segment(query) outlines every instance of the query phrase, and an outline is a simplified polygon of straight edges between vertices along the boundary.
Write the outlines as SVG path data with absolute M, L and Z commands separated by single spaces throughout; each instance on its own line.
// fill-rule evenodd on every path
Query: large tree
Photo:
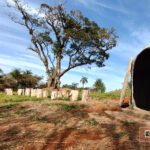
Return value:
M 116 46 L 116 37 L 115 32 L 113 28 L 109 29 L 101 27 L 96 23 L 92 21 L 86 17 L 84 17 L 80 11 L 69 11 L 71 12 L 66 11 L 62 4 L 55 6 L 51 6 L 47 4 L 41 4 L 40 8 L 38 13 L 33 13 L 27 5 L 23 4 L 22 0 L 13 0 L 15 7 L 20 13 L 23 17 L 19 20 L 15 17 L 11 17 L 14 21 L 26 27 L 31 38 L 31 44 L 30 50 L 36 53 L 44 65 L 49 79 L 48 85 L 54 88 L 59 88 L 60 84 L 60 79 L 62 76 L 73 68 L 85 65 L 90 65 L 94 64 L 99 67 L 103 67 L 105 61 L 109 56 L 109 50 Z M 65 59 L 66 68 L 62 70 L 62 63 Z

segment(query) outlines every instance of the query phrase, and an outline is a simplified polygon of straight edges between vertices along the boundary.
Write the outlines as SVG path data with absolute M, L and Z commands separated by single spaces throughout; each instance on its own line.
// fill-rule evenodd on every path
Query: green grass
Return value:
M 72 110 L 78 109 L 82 106 L 75 104 L 70 104 L 60 103 L 55 104 L 60 107 L 61 110 L 68 112 Z
M 35 97 L 23 96 L 21 96 L 16 95 L 10 96 L 6 95 L 6 94 L 1 92 L 0 95 L 0 105 L 2 103 L 13 102 L 17 102 L 30 101 L 38 101 L 43 100 Z
M 57 100 L 70 101 L 70 98 L 61 97 L 63 98 L 59 97 L 61 98 L 57 98 Z
M 90 94 L 90 95 L 92 98 L 103 99 L 119 99 L 120 97 L 120 90 L 118 90 L 114 91 L 105 93 L 98 92 L 94 91 L 96 92 L 92 91 Z M 130 96 L 130 92 L 129 89 L 126 93 L 126 96 Z

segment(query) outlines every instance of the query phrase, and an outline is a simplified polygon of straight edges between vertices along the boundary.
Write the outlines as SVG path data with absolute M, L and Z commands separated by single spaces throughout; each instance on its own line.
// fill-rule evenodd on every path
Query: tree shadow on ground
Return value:
M 20 136 L 19 134 L 21 133 L 21 129 L 19 127 L 15 126 L 11 127 L 7 130 L 2 133 L 0 133 L 0 149 L 2 149 L 0 150 L 9 148 L 13 145 L 14 146 L 18 140 Z
M 111 148 L 115 150 L 122 150 L 127 149 L 140 150 L 140 147 L 141 143 L 139 141 L 139 128 L 143 126 L 143 125 L 138 123 L 132 122 L 123 121 L 121 126 L 118 127 L 122 130 L 121 131 L 117 131 L 117 125 L 108 124 L 104 124 L 101 126 L 107 130 L 105 131 L 107 135 L 107 136 L 112 138 L 112 146 Z M 124 140 L 122 139 L 125 138 Z

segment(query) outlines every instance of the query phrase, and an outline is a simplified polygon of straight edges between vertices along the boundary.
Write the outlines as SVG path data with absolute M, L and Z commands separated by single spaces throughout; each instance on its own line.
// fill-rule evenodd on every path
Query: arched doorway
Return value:
M 146 48 L 138 55 L 135 61 L 133 71 L 133 96 L 136 106 L 142 109 L 146 110 L 150 110 L 150 48 Z

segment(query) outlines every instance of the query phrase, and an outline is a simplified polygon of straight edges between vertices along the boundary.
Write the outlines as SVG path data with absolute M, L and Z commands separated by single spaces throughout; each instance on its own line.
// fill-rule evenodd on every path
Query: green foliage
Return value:
M 20 24 L 26 27 L 31 37 L 32 47 L 29 49 L 36 53 L 37 53 L 45 67 L 47 74 L 55 81 L 52 83 L 53 87 L 57 87 L 58 81 L 65 73 L 72 69 L 79 66 L 86 65 L 91 65 L 93 64 L 99 67 L 105 66 L 104 62 L 109 58 L 109 50 L 116 46 L 116 42 L 117 37 L 114 28 L 107 29 L 109 28 L 100 27 L 97 23 L 82 15 L 81 11 L 67 11 L 62 4 L 57 5 L 55 6 L 51 6 L 47 4 L 41 4 L 40 11 L 39 15 L 31 15 L 29 10 L 24 9 L 24 5 L 27 7 L 22 1 L 17 0 L 13 0 L 15 4 L 17 10 L 21 13 L 22 17 L 22 21 Z M 64 57 L 68 57 L 68 67 L 61 72 L 61 65 Z M 53 69 L 49 68 L 51 65 Z M 42 14 L 44 17 L 39 16 Z
M 62 86 L 63 88 L 76 89 L 77 89 L 78 85 L 78 83 L 72 83 L 71 85 L 65 84 Z
M 82 84 L 84 89 L 84 86 L 87 82 L 88 84 L 88 80 L 87 77 L 82 77 L 80 81 Z
M 101 79 L 97 79 L 94 84 L 94 88 L 98 91 L 98 90 L 102 92 L 100 93 L 104 93 L 106 89 L 105 85 L 102 81 Z
M 15 69 L 13 70 L 9 73 L 14 79 L 19 80 L 19 79 L 21 76 L 21 70 L 19 69 Z
M 72 89 L 77 89 L 78 85 L 78 83 L 73 82 L 72 85 Z
M 17 87 L 17 80 L 12 77 L 11 75 L 7 74 L 8 75 L 4 75 L 0 80 L 0 91 L 3 91 L 5 87 L 6 88 L 13 88 Z
M 0 90 L 4 90 L 4 88 L 14 88 L 12 89 L 24 88 L 29 87 L 27 88 L 32 88 L 38 85 L 39 82 L 42 78 L 39 76 L 35 75 L 34 76 L 30 70 L 22 71 L 19 69 L 15 69 L 13 70 L 9 73 L 4 75 L 0 78 Z

